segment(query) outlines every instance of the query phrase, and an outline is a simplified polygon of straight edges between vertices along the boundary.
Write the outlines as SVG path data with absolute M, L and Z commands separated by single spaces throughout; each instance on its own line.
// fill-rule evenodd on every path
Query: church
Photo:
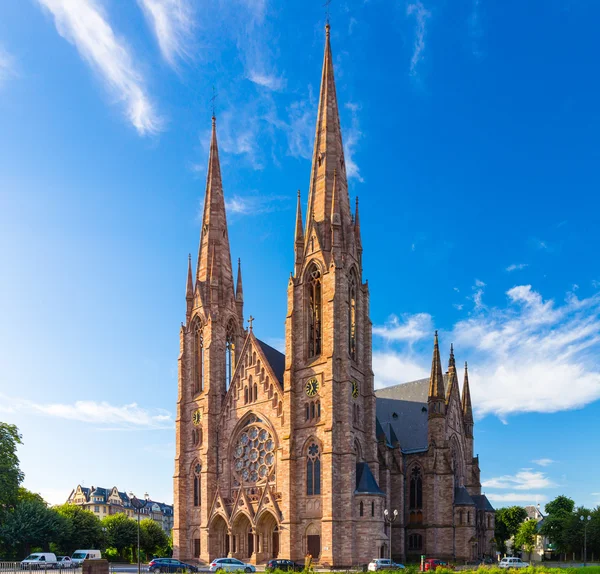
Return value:
M 241 267 L 239 261 L 235 282 L 230 250 L 215 120 L 213 116 L 204 207 L 197 264 L 188 263 L 185 322 L 180 331 L 174 486 L 174 557 L 205 564 L 218 557 L 234 557 L 258 565 L 276 557 L 301 561 L 310 552 L 314 562 L 324 567 L 347 567 L 390 556 L 397 561 L 417 561 L 421 555 L 450 560 L 469 560 L 493 553 L 494 510 L 481 490 L 479 460 L 473 449 L 473 415 L 466 364 L 461 392 L 452 348 L 447 370 L 443 370 L 437 332 L 434 338 L 431 378 L 374 391 L 372 364 L 372 326 L 369 313 L 369 287 L 362 275 L 363 252 L 358 204 L 350 206 L 328 24 L 305 223 L 299 194 L 294 234 L 294 267 L 287 286 L 285 355 L 265 343 L 254 332 L 251 317 L 245 322 Z

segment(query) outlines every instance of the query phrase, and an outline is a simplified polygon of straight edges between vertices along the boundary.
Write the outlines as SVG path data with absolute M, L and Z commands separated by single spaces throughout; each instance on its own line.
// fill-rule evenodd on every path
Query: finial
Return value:
M 468 368 L 467 361 L 465 361 L 465 370 L 469 369 Z
M 238 268 L 241 264 L 241 258 L 238 258 Z
M 438 330 L 435 330 L 435 337 L 437 340 L 438 336 Z
M 330 27 L 329 22 L 330 12 L 329 7 L 332 1 L 333 0 L 325 0 L 325 2 L 323 5 L 326 9 L 326 31 L 328 36 L 329 34 L 329 29 Z
M 214 124 L 216 120 L 216 116 L 215 103 L 217 96 L 216 90 L 214 85 L 213 84 L 212 91 L 212 97 L 210 98 L 211 102 L 212 114 L 212 118 L 213 124 Z
M 356 203 L 356 207 L 358 207 L 359 202 L 359 198 L 360 197 L 356 196 L 355 203 Z
M 300 199 L 301 195 L 301 193 L 299 189 L 298 188 L 297 195 L 298 199 Z
M 253 322 L 255 319 L 251 314 L 248 320 L 249 328 L 250 331 L 252 331 L 253 327 Z

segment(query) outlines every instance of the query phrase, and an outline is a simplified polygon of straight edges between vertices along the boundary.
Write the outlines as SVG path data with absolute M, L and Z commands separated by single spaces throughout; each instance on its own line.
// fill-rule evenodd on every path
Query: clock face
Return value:
M 200 410 L 197 410 L 193 412 L 192 417 L 192 421 L 194 425 L 199 425 L 201 422 L 202 418 L 202 414 Z
M 359 394 L 359 387 L 357 382 L 356 381 L 352 381 L 352 391 L 351 389 L 352 396 L 354 399 L 358 398 Z
M 316 378 L 312 378 L 306 383 L 305 390 L 306 394 L 310 397 L 312 397 L 316 395 L 319 389 L 319 384 Z

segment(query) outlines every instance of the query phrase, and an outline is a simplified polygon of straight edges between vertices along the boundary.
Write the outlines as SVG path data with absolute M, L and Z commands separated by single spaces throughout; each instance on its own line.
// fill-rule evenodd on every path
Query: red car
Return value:
M 433 558 L 429 558 L 424 561 L 424 572 L 430 571 L 434 571 L 438 568 L 446 568 L 453 569 L 453 566 L 442 560 Z

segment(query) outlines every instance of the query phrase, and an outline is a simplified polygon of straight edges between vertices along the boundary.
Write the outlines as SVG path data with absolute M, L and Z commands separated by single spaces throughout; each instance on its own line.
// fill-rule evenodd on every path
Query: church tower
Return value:
M 371 559 L 373 541 L 383 537 L 383 495 L 372 475 L 379 476 L 375 437 L 375 399 L 373 383 L 368 285 L 362 280 L 362 251 L 357 203 L 355 215 L 351 212 L 330 42 L 330 28 L 327 24 L 320 95 L 305 225 L 303 225 L 300 196 L 298 202 L 294 241 L 295 255 L 294 272 L 288 282 L 288 311 L 286 322 L 285 404 L 290 410 L 288 434 L 289 438 L 289 455 L 295 478 L 285 494 L 289 496 L 291 513 L 296 517 L 290 527 L 290 550 L 301 557 L 309 552 L 323 564 L 347 565 Z M 360 539 L 369 536 L 368 549 L 362 550 Z
M 212 117 L 212 130 L 202 225 L 195 278 L 194 282 L 190 259 L 186 290 L 186 321 L 180 331 L 180 344 L 176 430 L 176 451 L 174 485 L 175 519 L 173 533 L 175 557 L 199 556 L 202 548 L 207 548 L 209 506 L 214 497 L 217 486 L 218 450 L 218 423 L 223 401 L 230 384 L 236 361 L 236 350 L 241 349 L 243 332 L 243 301 L 240 269 L 238 264 L 237 292 L 235 294 L 216 132 L 216 119 Z

